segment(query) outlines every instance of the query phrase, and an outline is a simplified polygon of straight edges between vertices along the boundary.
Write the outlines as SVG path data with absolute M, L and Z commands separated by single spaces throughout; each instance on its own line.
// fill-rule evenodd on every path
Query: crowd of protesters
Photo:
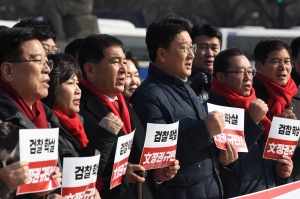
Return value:
M 255 69 L 239 47 L 231 47 L 221 52 L 222 35 L 218 29 L 209 24 L 193 25 L 189 20 L 175 16 L 169 16 L 153 22 L 147 27 L 146 42 L 150 60 L 147 78 L 142 83 L 139 77 L 139 69 L 138 62 L 130 51 L 123 51 L 122 47 L 123 43 L 118 38 L 104 34 L 95 34 L 83 39 L 79 38 L 68 44 L 63 55 L 55 44 L 57 34 L 49 24 L 29 18 L 22 20 L 12 28 L 0 27 L 0 156 L 0 198 L 63 198 L 58 190 L 26 194 L 16 196 L 16 187 L 26 184 L 29 178 L 27 161 L 20 161 L 19 140 L 19 129 L 59 128 L 59 163 L 50 178 L 62 182 L 63 157 L 87 157 L 96 155 L 97 150 L 101 153 L 93 199 L 143 199 L 210 199 L 235 197 L 256 192 L 300 180 L 300 149 L 297 145 L 292 158 L 284 155 L 277 160 L 265 159 L 263 155 L 273 116 L 297 120 L 300 116 L 300 95 L 298 88 L 300 81 L 300 38 L 295 38 L 290 46 L 277 38 L 266 38 L 259 42 L 254 49 Z M 144 167 L 139 165 L 145 141 L 147 123 L 168 124 L 179 121 L 176 157 L 173 166 L 145 171 Z M 225 142 L 226 150 L 221 150 L 216 147 L 213 137 L 222 133 L 226 124 L 223 114 L 218 111 L 207 112 L 207 103 L 231 107 L 241 108 L 245 110 L 244 131 L 248 152 L 238 152 L 230 141 Z M 121 184 L 111 189 L 110 185 L 118 137 L 129 134 L 135 130 L 132 146 L 125 174 L 122 178 Z

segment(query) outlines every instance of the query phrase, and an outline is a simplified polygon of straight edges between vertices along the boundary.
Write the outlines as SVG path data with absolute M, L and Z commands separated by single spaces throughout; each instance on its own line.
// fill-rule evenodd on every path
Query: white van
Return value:
M 297 37 L 300 37 L 300 29 L 295 28 L 291 29 L 267 29 L 263 27 L 239 27 L 235 28 L 218 28 L 221 32 L 223 37 L 222 46 L 222 50 L 233 46 L 237 46 L 241 48 L 247 57 L 250 61 L 254 61 L 254 49 L 258 42 L 265 38 L 270 37 L 275 37 L 284 41 L 289 45 L 290 45 L 293 39 Z

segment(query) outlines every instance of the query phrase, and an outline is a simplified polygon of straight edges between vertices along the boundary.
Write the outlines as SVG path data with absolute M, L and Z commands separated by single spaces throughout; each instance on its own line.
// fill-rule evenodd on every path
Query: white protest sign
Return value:
M 208 103 L 207 104 L 208 108 L 208 112 L 217 111 L 222 112 L 225 119 L 226 124 L 224 132 L 216 136 L 214 136 L 214 140 L 216 144 L 216 146 L 220 149 L 226 150 L 226 147 L 225 142 L 228 141 L 232 143 L 238 152 L 248 152 L 248 150 L 245 142 L 244 133 L 244 109 L 238 108 L 221 106 Z
M 116 151 L 115 156 L 113 169 L 111 179 L 110 185 L 110 189 L 120 184 L 123 176 L 124 176 L 127 168 L 128 160 L 130 153 L 134 136 L 135 132 L 135 130 L 129 134 L 125 135 L 122 136 L 118 138 Z
M 166 167 L 173 165 L 175 160 L 177 144 L 179 125 L 179 121 L 171 124 L 159 124 L 147 123 L 146 137 L 143 151 L 141 159 L 140 164 L 147 170 Z
M 277 160 L 283 156 L 281 155 L 292 157 L 293 154 L 295 149 L 298 142 L 300 129 L 300 121 L 298 120 L 289 119 L 277 117 L 273 117 L 272 123 L 269 134 L 264 152 L 263 157 L 269 159 L 273 159 Z
M 40 192 L 45 191 L 52 190 L 61 186 L 57 179 L 52 180 L 50 178 L 56 167 L 58 155 L 58 135 L 59 129 L 55 128 L 53 129 L 20 129 L 19 134 L 20 160 L 29 162 L 29 173 L 30 179 L 27 183 L 23 185 L 18 187 L 17 191 L 17 195 L 28 193 Z
M 79 198 L 83 198 L 92 199 L 94 194 L 95 184 L 97 177 L 98 165 L 99 167 L 100 154 L 95 156 L 87 157 L 65 157 L 63 163 L 63 171 L 62 176 L 63 174 L 62 189 L 62 196 L 68 199 Z

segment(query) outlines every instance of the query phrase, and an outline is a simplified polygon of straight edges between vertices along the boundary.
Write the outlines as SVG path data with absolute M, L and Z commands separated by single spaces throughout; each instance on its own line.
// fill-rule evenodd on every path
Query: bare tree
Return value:
M 299 19 L 300 15 L 299 11 L 300 3 L 298 0 L 280 0 L 282 1 L 274 0 L 253 0 L 251 1 L 258 6 L 259 12 L 266 16 L 266 17 L 271 24 L 273 29 L 274 28 L 289 28 L 292 26 L 298 25 L 300 21 Z

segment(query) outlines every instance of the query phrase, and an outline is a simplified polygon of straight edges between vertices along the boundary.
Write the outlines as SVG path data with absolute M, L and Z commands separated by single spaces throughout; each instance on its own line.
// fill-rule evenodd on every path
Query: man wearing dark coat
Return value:
M 185 199 L 208 198 L 222 198 L 223 194 L 222 184 L 219 178 L 219 162 L 226 164 L 234 161 L 237 157 L 237 153 L 231 144 L 227 142 L 228 150 L 221 151 L 218 157 L 219 152 L 214 144 L 213 136 L 219 134 L 224 130 L 225 122 L 223 115 L 217 111 L 206 114 L 205 109 L 196 95 L 187 83 L 187 78 L 191 73 L 191 69 L 197 46 L 193 45 L 189 34 L 192 28 L 192 24 L 186 19 L 173 16 L 169 16 L 165 18 L 151 23 L 147 29 L 146 38 L 146 42 L 151 62 L 149 66 L 148 76 L 133 94 L 130 100 L 145 129 L 147 123 L 154 123 L 167 124 L 179 121 L 179 128 L 176 158 L 180 161 L 180 169 L 173 179 L 169 181 L 165 190 L 156 197 L 166 199 Z
M 255 74 L 248 59 L 245 56 L 239 47 L 234 47 L 223 51 L 218 54 L 214 62 L 214 69 L 211 89 L 209 93 L 209 103 L 226 106 L 241 108 L 245 109 L 245 117 L 244 130 L 246 145 L 247 143 L 248 153 L 239 153 L 239 159 L 231 165 L 234 169 L 229 170 L 221 168 L 221 177 L 223 184 L 225 194 L 225 198 L 229 198 L 264 190 L 270 188 L 286 183 L 285 176 L 281 173 L 285 171 L 285 166 L 292 170 L 292 165 L 286 165 L 285 162 L 287 160 L 291 161 L 289 157 L 283 158 L 276 161 L 262 158 L 268 132 L 265 131 L 270 123 L 266 115 L 268 108 L 267 104 L 263 100 L 256 98 L 255 92 L 252 86 L 252 81 Z
M 139 119 L 129 104 L 124 99 L 122 95 L 124 87 L 127 70 L 126 59 L 122 49 L 122 42 L 118 39 L 109 35 L 101 34 L 88 36 L 82 43 L 78 55 L 78 61 L 82 71 L 83 78 L 80 85 L 82 92 L 80 108 L 80 113 L 84 119 L 84 127 L 88 138 L 91 138 L 98 126 L 98 122 L 110 112 L 112 112 L 122 120 L 123 125 L 117 136 L 119 137 L 128 134 L 135 130 L 134 138 L 125 177 L 123 177 L 121 185 L 111 189 L 109 188 L 111 178 L 115 154 L 117 141 L 115 142 L 106 166 L 102 174 L 102 178 L 103 186 L 98 186 L 100 193 L 102 199 L 111 199 L 116 198 L 121 199 L 133 199 L 137 198 L 137 188 L 136 183 L 142 183 L 142 189 L 143 199 L 153 199 L 151 189 L 154 185 L 153 178 L 161 181 L 171 179 L 176 173 L 179 168 L 178 161 L 176 161 L 176 165 L 163 169 L 158 169 L 148 172 L 147 177 L 141 177 L 134 173 L 137 171 L 145 171 L 144 167 L 139 165 L 140 160 L 145 138 L 145 132 L 141 124 Z

